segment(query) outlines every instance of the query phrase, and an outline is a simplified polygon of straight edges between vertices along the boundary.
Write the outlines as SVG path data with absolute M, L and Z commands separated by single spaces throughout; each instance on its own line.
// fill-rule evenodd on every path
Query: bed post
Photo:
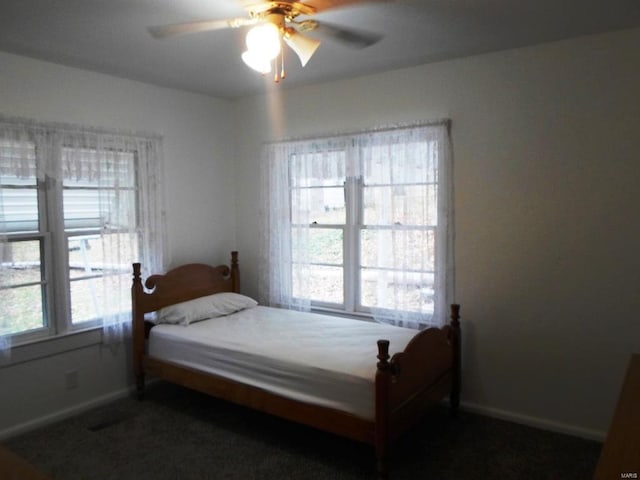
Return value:
M 460 305 L 458 304 L 451 304 L 451 318 L 452 336 L 451 340 L 453 351 L 452 380 L 450 399 L 451 413 L 453 417 L 457 417 L 460 401 L 461 379 L 461 331 L 459 319 Z
M 389 422 L 390 410 L 389 400 L 390 402 L 391 368 L 389 361 L 389 340 L 378 340 L 378 360 L 375 382 L 375 438 L 374 442 L 375 446 L 377 461 L 377 472 L 379 480 L 384 480 L 388 478 L 388 461 L 390 438 Z
M 142 359 L 144 352 L 145 337 L 144 314 L 140 309 L 139 301 L 144 293 L 141 277 L 141 263 L 133 263 L 133 282 L 131 290 L 132 300 L 133 360 L 133 365 L 136 382 L 136 391 L 138 399 L 141 400 L 143 396 L 145 380 Z
M 238 262 L 238 251 L 231 251 L 231 267 L 230 272 L 232 283 L 232 291 L 239 294 L 240 288 L 240 276 Z

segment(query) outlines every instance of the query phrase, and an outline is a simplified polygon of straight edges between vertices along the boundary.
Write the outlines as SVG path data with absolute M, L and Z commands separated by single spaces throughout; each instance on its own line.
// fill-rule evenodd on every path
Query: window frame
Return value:
M 343 237 L 342 247 L 343 293 L 343 300 L 342 304 L 324 301 L 311 298 L 311 307 L 316 310 L 336 311 L 351 315 L 372 317 L 372 307 L 365 305 L 361 286 L 363 274 L 369 267 L 362 266 L 362 239 L 364 231 L 370 231 L 393 230 L 392 226 L 368 224 L 364 223 L 365 213 L 365 189 L 369 186 L 364 183 L 363 175 L 357 176 L 345 176 L 343 187 L 345 202 L 345 223 L 319 223 L 313 222 L 307 226 L 310 230 L 319 229 L 327 230 L 333 229 L 342 231 Z M 438 225 L 415 225 L 411 224 L 399 229 L 408 231 L 425 232 L 436 231 Z M 294 182 L 291 178 L 290 183 L 290 199 L 294 190 L 309 189 L 337 188 L 334 186 L 320 186 L 304 187 L 294 186 Z M 439 189 L 438 181 L 410 182 L 406 185 L 428 188 L 435 185 Z M 316 266 L 339 266 L 335 265 L 309 261 L 309 265 Z M 303 227 L 302 224 L 291 222 L 291 229 Z M 431 270 L 415 270 L 421 272 L 435 274 L 435 268 Z M 295 268 L 301 262 L 292 261 L 291 268 Z M 374 187 L 389 186 L 397 186 L 398 184 L 383 184 Z

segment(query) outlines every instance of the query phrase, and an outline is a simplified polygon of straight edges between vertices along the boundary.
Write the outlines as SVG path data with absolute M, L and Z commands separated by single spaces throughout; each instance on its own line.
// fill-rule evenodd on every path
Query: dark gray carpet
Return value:
M 149 387 L 144 401 L 125 399 L 5 442 L 6 446 L 57 480 L 115 480 L 300 479 L 371 480 L 375 478 L 375 458 L 371 447 L 252 411 L 175 386 L 159 382 Z M 491 479 L 583 480 L 592 478 L 602 444 L 462 412 L 456 420 L 450 419 L 447 408 L 437 408 L 395 445 L 391 461 L 391 480 L 428 479 L 440 480 Z

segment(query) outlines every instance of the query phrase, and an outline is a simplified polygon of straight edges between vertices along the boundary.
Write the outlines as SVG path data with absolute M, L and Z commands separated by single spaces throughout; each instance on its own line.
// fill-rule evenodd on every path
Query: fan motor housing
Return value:
M 312 6 L 297 2 L 275 2 L 271 1 L 253 5 L 247 8 L 250 12 L 251 16 L 262 18 L 275 14 L 283 15 L 288 20 L 293 19 L 299 15 L 310 15 L 316 13 L 317 9 Z

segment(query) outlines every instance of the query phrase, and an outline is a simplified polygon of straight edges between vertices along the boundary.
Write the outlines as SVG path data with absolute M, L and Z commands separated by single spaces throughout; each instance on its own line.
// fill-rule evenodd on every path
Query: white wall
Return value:
M 0 52 L 0 114 L 34 119 L 155 133 L 164 136 L 164 168 L 166 183 L 168 267 L 187 262 L 223 263 L 228 261 L 229 251 L 235 248 L 235 216 L 234 181 L 234 153 L 235 111 L 233 103 L 51 64 Z M 18 431 L 29 423 L 79 406 L 106 399 L 124 392 L 130 382 L 128 348 L 120 348 L 115 353 L 96 345 L 50 357 L 0 369 L 0 432 Z M 65 390 L 64 372 L 78 368 L 79 387 L 74 390 Z
M 257 294 L 257 262 L 259 247 L 259 153 L 262 140 L 302 136 L 443 117 L 452 118 L 455 165 L 455 186 L 457 281 L 456 300 L 462 304 L 464 340 L 463 399 L 467 407 L 500 416 L 600 439 L 607 429 L 630 353 L 640 350 L 640 322 L 634 319 L 640 309 L 640 256 L 637 252 L 640 229 L 640 58 L 638 29 L 451 61 L 244 99 L 237 104 L 243 124 L 238 143 L 238 205 L 237 234 L 245 292 Z

